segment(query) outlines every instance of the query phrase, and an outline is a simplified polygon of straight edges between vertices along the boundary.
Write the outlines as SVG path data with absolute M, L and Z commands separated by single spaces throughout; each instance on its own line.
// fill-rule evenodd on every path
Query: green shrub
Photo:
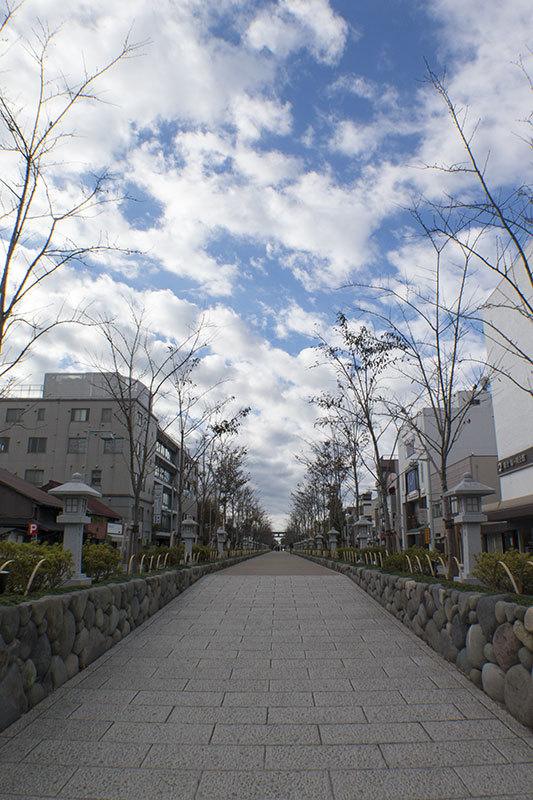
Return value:
M 121 558 L 119 550 L 107 544 L 101 543 L 91 544 L 86 542 L 82 549 L 82 571 L 95 580 L 98 581 L 109 577 L 117 572 Z
M 201 545 L 193 545 L 192 551 L 193 553 L 193 557 L 197 557 L 198 563 L 208 562 L 210 561 L 211 551 L 209 547 Z
M 166 556 L 168 555 L 165 567 L 178 566 L 184 555 L 184 547 L 182 543 L 178 546 L 173 547 L 165 546 L 154 546 L 145 548 L 142 554 L 145 554 L 144 567 L 145 568 L 149 567 L 150 560 L 153 556 L 152 568 L 155 569 L 156 567 L 158 557 L 160 557 L 159 564 L 159 569 L 162 569 Z
M 505 553 L 479 553 L 474 555 L 476 566 L 472 572 L 484 585 L 497 592 L 514 592 L 512 584 L 501 562 L 505 563 L 515 580 L 520 594 L 533 594 L 533 566 L 528 562 L 533 561 L 533 555 L 521 553 L 514 548 Z
M 374 546 L 369 546 L 361 548 L 359 552 L 362 554 L 368 553 L 368 554 L 372 555 L 381 553 L 385 558 L 386 551 L 386 547 L 383 545 L 376 545 Z
M 404 553 L 396 553 L 391 554 L 384 559 L 383 567 L 383 571 L 389 573 L 404 572 L 408 571 L 408 564 Z
M 403 554 L 409 556 L 414 572 L 420 573 L 420 569 L 418 563 L 417 556 L 422 567 L 422 574 L 432 574 L 427 558 L 428 556 L 432 563 L 434 571 L 436 572 L 436 566 L 439 562 L 438 560 L 440 554 L 435 550 L 428 550 L 427 548 L 420 546 L 411 546 L 406 548 Z M 407 571 L 408 569 L 408 564 L 407 559 L 405 561 Z
M 339 548 L 338 552 L 339 558 L 348 562 L 351 562 L 355 556 L 356 561 L 358 557 L 358 552 L 352 547 L 347 547 L 345 548 Z
M 39 568 L 33 579 L 31 587 L 32 591 L 38 591 L 47 587 L 54 588 L 58 586 L 73 575 L 72 566 L 72 552 L 63 550 L 60 544 L 55 545 L 6 542 L 0 542 L 0 565 L 9 560 L 13 561 L 6 568 L 9 572 L 7 591 L 15 593 L 24 593 L 32 572 L 40 560 L 46 559 Z

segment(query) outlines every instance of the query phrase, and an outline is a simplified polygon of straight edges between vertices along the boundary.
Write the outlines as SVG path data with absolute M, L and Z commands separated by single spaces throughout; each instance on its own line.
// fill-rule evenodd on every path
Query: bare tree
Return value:
M 448 574 L 451 579 L 454 570 L 453 559 L 457 554 L 455 531 L 448 496 L 448 467 L 451 454 L 462 432 L 472 405 L 487 386 L 488 376 L 485 369 L 478 366 L 476 358 L 470 356 L 472 345 L 471 304 L 467 292 L 472 257 L 468 248 L 456 247 L 441 235 L 425 228 L 423 221 L 419 219 L 434 255 L 433 268 L 424 270 L 424 278 L 417 285 L 399 281 L 370 287 L 375 296 L 368 313 L 378 318 L 397 342 L 403 354 L 401 366 L 403 378 L 409 380 L 410 397 L 389 395 L 385 404 L 400 433 L 413 432 L 439 480 L 448 558 Z M 462 263 L 453 265 L 444 255 L 448 247 L 453 247 L 455 256 L 462 256 Z M 452 299 L 445 297 L 444 283 L 451 284 L 451 275 L 455 269 Z
M 220 491 L 217 483 L 222 455 L 226 450 L 230 439 L 238 433 L 242 421 L 248 414 L 250 409 L 246 407 L 238 410 L 231 418 L 224 418 L 217 416 L 213 419 L 207 414 L 208 423 L 202 430 L 200 436 L 196 438 L 193 451 L 195 460 L 198 466 L 197 502 L 199 530 L 200 539 L 206 543 L 213 538 L 217 528 L 223 521 L 223 515 L 219 504 L 220 496 Z M 218 410 L 223 411 L 226 403 L 222 402 Z M 212 407 L 214 414 L 218 409 Z M 235 398 L 228 398 L 227 402 Z
M 296 489 L 291 494 L 291 498 L 292 506 L 286 533 L 285 543 L 297 542 L 303 539 L 310 538 L 315 535 L 317 523 L 323 516 L 322 509 L 316 488 L 312 482 L 308 480 L 303 485 L 299 484 Z
M 74 135 L 67 125 L 74 108 L 81 104 L 99 102 L 96 88 L 101 79 L 120 62 L 138 55 L 141 44 L 132 43 L 127 35 L 117 54 L 100 68 L 90 72 L 86 70 L 78 82 L 70 82 L 64 72 L 49 74 L 49 52 L 56 34 L 39 21 L 37 29 L 29 39 L 19 39 L 14 47 L 26 48 L 35 65 L 34 81 L 24 98 L 12 97 L 5 83 L 10 73 L 4 71 L 0 85 L 0 151 L 5 155 L 3 176 L 0 180 L 0 205 L 1 237 L 4 254 L 0 277 L 0 378 L 6 379 L 39 339 L 57 325 L 83 319 L 82 310 L 59 309 L 52 317 L 38 311 L 28 312 L 28 301 L 42 283 L 63 267 L 74 262 L 90 263 L 99 254 L 119 248 L 100 235 L 87 242 L 73 241 L 70 236 L 73 221 L 91 215 L 104 204 L 116 199 L 107 193 L 113 182 L 111 173 L 105 172 L 95 176 L 91 184 L 85 183 L 77 190 L 69 183 L 67 192 L 58 188 L 58 158 L 55 152 L 64 141 Z M 4 33 L 21 5 L 5 5 L 0 31 Z M 8 45 L 5 38 L 0 40 L 0 58 Z
M 511 354 L 510 367 L 504 358 L 493 358 L 492 368 L 504 374 L 513 384 L 533 395 L 533 385 L 530 380 L 533 363 L 533 348 L 529 347 L 528 329 L 533 319 L 533 187 L 531 181 L 510 189 L 492 185 L 488 175 L 489 154 L 479 153 L 475 146 L 475 136 L 479 123 L 472 125 L 468 122 L 468 109 L 458 107 L 443 82 L 427 64 L 428 82 L 441 98 L 463 149 L 464 161 L 456 164 L 434 164 L 429 166 L 444 173 L 463 177 L 463 183 L 455 194 L 447 194 L 440 202 L 422 198 L 415 209 L 417 218 L 431 235 L 453 242 L 465 251 L 477 265 L 493 274 L 499 281 L 497 289 L 481 308 L 485 336 L 489 343 L 496 343 L 492 356 L 498 353 Z M 518 65 L 533 93 L 533 83 L 521 59 Z M 522 139 L 529 150 L 533 149 L 533 138 L 531 134 Z M 533 113 L 524 120 L 530 131 L 533 124 Z M 525 335 L 517 335 L 517 328 L 524 329 Z M 479 313 L 472 312 L 472 319 L 479 318 Z M 515 370 L 520 363 L 524 366 L 524 370 Z
M 236 541 L 236 510 L 238 494 L 249 481 L 249 475 L 245 471 L 246 457 L 247 453 L 246 448 L 235 444 L 225 443 L 215 451 L 214 483 L 216 494 L 216 501 L 220 511 L 222 524 L 228 533 L 231 540 Z
M 235 537 L 240 546 L 244 546 L 252 541 L 256 543 L 260 542 L 270 546 L 272 542 L 272 528 L 268 516 L 262 507 L 257 491 L 249 484 L 245 484 L 237 493 L 235 508 Z
M 221 387 L 221 382 L 201 388 L 195 380 L 195 372 L 200 364 L 200 357 L 193 357 L 182 363 L 173 374 L 174 393 L 176 405 L 176 417 L 172 427 L 179 444 L 178 485 L 177 491 L 178 503 L 178 538 L 181 537 L 181 528 L 185 495 L 190 493 L 193 483 L 197 482 L 198 465 L 202 463 L 205 469 L 209 472 L 207 456 L 213 452 L 213 444 L 224 436 L 236 434 L 241 422 L 251 410 L 247 407 L 239 409 L 228 418 L 223 417 L 224 410 L 236 399 L 231 395 L 212 402 L 210 396 Z
M 343 313 L 338 313 L 337 324 L 334 329 L 338 343 L 330 343 L 322 339 L 317 347 L 335 370 L 340 394 L 349 397 L 351 403 L 356 410 L 368 436 L 371 458 L 365 464 L 375 479 L 380 507 L 380 518 L 384 521 L 385 529 L 384 533 L 389 536 L 393 533 L 387 500 L 388 486 L 388 473 L 384 465 L 381 442 L 390 425 L 390 418 L 386 420 L 383 415 L 383 398 L 381 392 L 381 383 L 385 370 L 401 355 L 402 341 L 394 332 L 386 331 L 379 335 L 374 335 L 366 326 L 354 327 Z
M 350 468 L 350 455 L 347 447 L 332 435 L 330 438 L 311 444 L 309 454 L 297 456 L 298 461 L 306 465 L 306 484 L 312 491 L 316 499 L 316 505 L 317 515 L 315 519 L 318 526 L 322 529 L 322 533 L 326 533 L 331 528 L 336 528 L 341 534 L 344 528 L 343 505 L 343 494 L 345 482 Z
M 315 423 L 317 427 L 329 429 L 334 432 L 333 436 L 345 447 L 350 465 L 353 481 L 354 508 L 359 508 L 360 500 L 360 474 L 364 465 L 364 452 L 368 444 L 368 437 L 361 414 L 351 401 L 350 396 L 340 393 L 335 396 L 328 392 L 324 392 L 310 401 L 325 412 Z
M 133 496 L 133 515 L 129 551 L 135 546 L 139 530 L 141 501 L 147 479 L 155 470 L 155 454 L 157 442 L 157 424 L 155 420 L 155 404 L 166 398 L 173 398 L 175 377 L 198 357 L 204 343 L 202 322 L 194 328 L 182 343 L 170 340 L 158 343 L 155 334 L 145 326 L 143 312 L 131 307 L 131 324 L 127 327 L 113 321 L 101 321 L 100 328 L 107 350 L 106 363 L 97 365 L 110 399 L 115 401 L 119 417 L 126 431 L 128 468 Z M 165 427 L 167 431 L 176 418 L 171 416 Z

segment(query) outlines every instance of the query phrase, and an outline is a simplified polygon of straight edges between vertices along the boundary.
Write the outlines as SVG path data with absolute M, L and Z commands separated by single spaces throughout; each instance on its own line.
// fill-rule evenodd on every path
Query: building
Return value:
M 113 542 L 121 542 L 124 528 L 120 515 L 115 512 L 95 497 L 87 497 L 87 516 L 92 520 L 84 525 L 84 540 L 95 543 L 107 540 Z M 51 480 L 42 487 L 42 491 L 47 492 L 61 484 L 57 481 Z
M 33 541 L 62 542 L 64 525 L 57 522 L 57 516 L 62 513 L 63 505 L 61 501 L 48 493 L 49 489 L 54 488 L 60 484 L 54 480 L 39 488 L 4 469 L 0 469 L 0 539 L 16 542 Z M 92 521 L 84 526 L 84 538 L 89 541 L 100 541 L 111 538 L 121 539 L 123 527 L 120 516 L 95 498 L 88 498 L 87 514 Z
M 42 391 L 35 397 L 36 392 L 0 398 L 0 466 L 38 487 L 52 481 L 65 482 L 76 472 L 81 473 L 82 479 L 102 493 L 102 502 L 113 510 L 130 528 L 134 517 L 134 493 L 132 487 L 132 471 L 137 470 L 145 457 L 146 462 L 139 500 L 139 540 L 144 542 L 155 541 L 169 543 L 178 530 L 179 446 L 160 426 L 157 418 L 150 412 L 148 391 L 142 383 L 135 381 L 128 388 L 130 404 L 126 416 L 119 400 L 118 380 L 126 381 L 113 374 L 89 373 L 50 373 L 45 375 Z M 183 490 L 185 501 L 182 510 L 183 515 L 195 515 L 195 469 Z
M 533 430 L 531 423 L 533 416 L 533 363 L 532 314 L 529 305 L 533 299 L 532 285 L 524 270 L 515 273 L 513 267 L 510 274 L 511 281 L 522 291 L 522 299 L 510 283 L 503 279 L 487 301 L 484 313 L 484 324 L 488 362 L 495 370 L 491 380 L 498 459 L 497 465 L 501 498 L 493 498 L 484 508 L 489 520 L 481 529 L 487 551 L 505 551 L 513 547 L 523 552 L 533 552 Z
M 436 449 L 429 444 L 438 440 L 433 411 L 429 408 L 420 410 L 416 420 L 416 428 L 422 431 L 423 436 L 419 437 L 413 428 L 404 428 L 399 438 L 398 451 L 398 469 L 399 515 L 403 548 L 415 545 L 433 547 L 445 551 L 444 526 L 440 478 L 436 466 L 438 455 Z M 448 489 L 459 482 L 465 472 L 470 472 L 476 481 L 494 487 L 496 493 L 486 501 L 499 497 L 497 470 L 497 454 L 491 394 L 485 390 L 472 400 L 460 430 L 449 454 L 447 472 Z M 470 392 L 457 392 L 455 407 L 459 410 L 466 407 Z
M 63 505 L 61 501 L 30 483 L 4 469 L 0 468 L 0 539 L 18 542 L 29 541 L 31 537 L 53 541 L 58 540 L 62 537 L 63 525 L 56 521 L 57 516 L 62 513 Z

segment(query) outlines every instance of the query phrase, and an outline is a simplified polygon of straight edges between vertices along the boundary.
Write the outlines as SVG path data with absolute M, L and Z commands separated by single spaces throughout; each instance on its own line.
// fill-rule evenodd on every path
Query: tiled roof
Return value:
M 109 519 L 121 520 L 121 515 L 117 513 L 103 503 L 98 498 L 88 497 L 88 508 L 89 514 L 105 517 Z M 47 490 L 55 488 L 61 484 L 57 481 L 51 480 L 42 488 Z M 50 494 L 49 497 L 53 497 Z
M 63 505 L 60 501 L 22 478 L 0 467 L 0 484 L 10 488 L 40 505 L 46 506 L 54 508 L 62 509 Z

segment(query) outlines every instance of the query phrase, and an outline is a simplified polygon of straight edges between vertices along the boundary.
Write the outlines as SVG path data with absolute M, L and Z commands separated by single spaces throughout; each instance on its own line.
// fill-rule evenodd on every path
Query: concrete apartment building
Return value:
M 432 461 L 438 461 L 436 452 L 426 442 L 437 440 L 434 415 L 431 409 L 422 409 L 417 416 L 416 424 L 427 436 L 422 441 L 413 429 L 405 429 L 399 437 L 398 452 L 398 471 L 399 517 L 401 525 L 402 547 L 417 545 L 435 547 L 444 551 L 444 526 L 442 514 L 442 500 L 439 475 Z M 494 488 L 495 494 L 485 499 L 487 503 L 499 500 L 496 439 L 491 395 L 489 391 L 483 391 L 472 402 L 461 429 L 448 457 L 448 483 L 449 489 L 459 483 L 464 472 L 470 472 L 475 480 Z M 456 405 L 458 409 L 463 408 L 468 399 L 469 392 L 457 392 Z
M 11 396 L 0 399 L 0 466 L 40 487 L 52 480 L 63 482 L 70 479 L 73 473 L 79 472 L 84 480 L 102 493 L 102 502 L 118 513 L 126 526 L 133 520 L 133 496 L 129 463 L 130 453 L 128 429 L 114 392 L 110 389 L 109 380 L 117 377 L 95 373 L 47 373 L 39 396 Z M 142 542 L 157 541 L 167 544 L 178 529 L 177 508 L 179 449 L 175 441 L 159 426 L 157 418 L 149 413 L 147 389 L 137 381 L 132 390 L 133 434 L 136 453 L 140 453 L 144 441 L 148 441 L 149 465 L 140 498 L 141 508 L 139 538 Z M 186 486 L 185 512 L 195 514 L 195 476 Z

